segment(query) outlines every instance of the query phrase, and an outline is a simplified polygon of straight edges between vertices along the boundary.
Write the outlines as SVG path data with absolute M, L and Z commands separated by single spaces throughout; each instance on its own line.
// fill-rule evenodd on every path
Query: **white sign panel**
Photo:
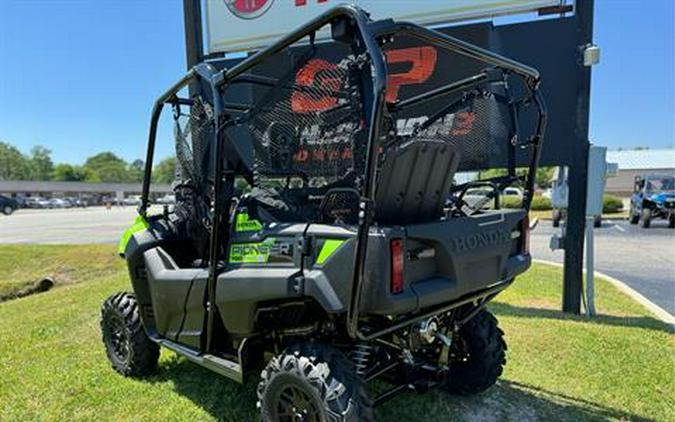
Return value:
M 207 42 L 209 53 L 253 50 L 268 45 L 293 29 L 298 27 L 334 6 L 346 3 L 345 0 L 206 0 Z M 370 13 L 373 19 L 393 18 L 402 21 L 411 21 L 423 25 L 427 25 L 491 17 L 501 15 L 532 11 L 542 7 L 560 4 L 558 0 L 354 0 L 349 3 L 358 5 Z

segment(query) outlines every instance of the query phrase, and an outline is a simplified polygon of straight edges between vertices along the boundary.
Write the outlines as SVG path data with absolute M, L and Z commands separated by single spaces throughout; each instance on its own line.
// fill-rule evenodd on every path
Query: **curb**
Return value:
M 644 307 L 660 320 L 670 325 L 675 331 L 675 317 L 665 310 L 652 302 L 640 293 L 629 286 L 624 282 L 599 271 L 594 271 L 594 275 L 597 277 L 603 278 L 636 301 Z M 533 262 L 544 264 L 560 268 L 564 268 L 563 264 L 546 260 L 536 259 L 532 259 Z

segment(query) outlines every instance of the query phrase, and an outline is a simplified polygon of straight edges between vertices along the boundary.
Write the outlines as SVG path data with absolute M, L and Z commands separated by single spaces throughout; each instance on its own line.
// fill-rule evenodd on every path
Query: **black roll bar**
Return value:
M 190 101 L 176 97 L 178 92 L 199 78 L 209 82 L 215 72 L 214 68 L 210 64 L 202 63 L 191 69 L 179 80 L 156 100 L 153 106 L 150 126 L 148 138 L 148 149 L 147 149 L 142 188 L 141 203 L 138 209 L 138 214 L 145 218 L 147 217 L 148 200 L 151 181 L 158 122 L 165 103 L 171 103 L 186 104 Z
M 396 35 L 407 35 L 412 36 L 433 45 L 440 46 L 446 49 L 463 55 L 476 60 L 490 64 L 497 67 L 512 71 L 531 80 L 536 84 L 540 79 L 540 74 L 538 70 L 509 58 L 466 42 L 456 38 L 431 29 L 419 26 L 409 22 L 396 22 L 389 25 L 376 27 L 374 36 L 378 37 Z
M 372 217 L 372 205 L 375 188 L 375 175 L 378 152 L 378 141 L 381 130 L 385 105 L 384 101 L 386 92 L 387 70 L 383 54 L 376 39 L 371 30 L 370 21 L 366 12 L 356 6 L 342 5 L 334 8 L 317 17 L 306 24 L 290 33 L 272 45 L 260 51 L 229 69 L 225 69 L 211 79 L 219 95 L 223 88 L 234 79 L 248 71 L 265 60 L 287 48 L 308 35 L 313 39 L 313 35 L 316 31 L 339 18 L 350 18 L 355 25 L 363 45 L 360 46 L 370 58 L 372 82 L 370 98 L 366 97 L 366 106 L 369 124 L 365 177 L 360 205 L 362 213 L 356 243 L 355 262 L 351 298 L 347 313 L 347 331 L 352 338 L 360 335 L 358 328 L 359 307 L 362 281 L 364 277 L 368 235 Z M 218 269 L 216 263 L 212 261 L 208 287 L 207 343 L 206 352 L 210 349 L 212 340 L 215 286 Z M 217 225 L 220 219 L 216 217 L 211 238 L 211 260 L 213 261 L 221 249 L 223 238 Z M 218 160 L 222 159 L 223 142 L 216 129 L 217 145 L 216 152 Z M 225 211 L 229 216 L 229 208 L 224 211 L 222 201 L 216 201 L 214 215 L 221 216 Z M 216 196 L 223 175 L 218 174 L 216 181 Z M 218 117 L 219 107 L 214 107 Z
M 438 32 L 406 22 L 396 23 L 382 22 L 375 24 L 370 20 L 366 12 L 356 6 L 340 5 L 326 12 L 285 36 L 273 44 L 230 68 L 217 72 L 207 63 L 202 63 L 194 67 L 173 86 L 157 99 L 152 112 L 141 204 L 138 211 L 141 216 L 146 217 L 158 120 L 165 102 L 181 102 L 176 93 L 199 78 L 211 86 L 214 102 L 216 165 L 214 219 L 210 242 L 210 265 L 207 289 L 207 338 L 204 348 L 207 353 L 212 347 L 215 310 L 215 290 L 218 273 L 222 269 L 218 265 L 223 242 L 228 243 L 228 233 L 223 233 L 223 228 L 229 220 L 229 201 L 222 200 L 225 176 L 229 185 L 233 184 L 234 175 L 227 167 L 223 155 L 227 140 L 219 131 L 228 123 L 222 120 L 222 113 L 229 105 L 222 102 L 223 89 L 235 79 L 267 59 L 307 36 L 313 44 L 315 31 L 340 18 L 349 18 L 356 25 L 361 45 L 357 46 L 369 56 L 371 77 L 370 84 L 363 84 L 369 90 L 364 97 L 367 120 L 369 124 L 364 180 L 360 201 L 358 234 L 356 239 L 354 268 L 350 301 L 347 310 L 346 328 L 349 335 L 354 338 L 367 339 L 374 336 L 362 333 L 358 326 L 369 231 L 372 222 L 376 175 L 380 141 L 386 105 L 385 98 L 387 86 L 387 66 L 378 40 L 397 34 L 407 34 L 426 42 L 486 63 L 511 71 L 527 78 L 530 89 L 536 91 L 540 78 L 539 72 L 535 69 L 500 55 Z M 397 107 L 402 108 L 489 80 L 491 76 L 486 72 L 399 103 Z M 538 144 L 544 129 L 546 119 L 541 96 L 537 91 L 534 99 L 539 108 L 538 133 L 533 140 L 535 160 L 530 166 L 536 168 L 539 154 Z M 245 76 L 249 82 L 269 83 L 266 79 L 255 76 Z M 396 330 L 400 323 L 385 330 Z

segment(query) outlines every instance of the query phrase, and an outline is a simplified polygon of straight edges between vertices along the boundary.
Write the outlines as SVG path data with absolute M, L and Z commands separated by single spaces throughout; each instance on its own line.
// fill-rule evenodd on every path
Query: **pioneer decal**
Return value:
M 230 250 L 229 262 L 236 264 L 251 264 L 256 263 L 260 264 L 273 263 L 293 263 L 293 251 L 294 239 L 270 238 L 262 242 L 250 243 L 237 243 L 231 245 Z

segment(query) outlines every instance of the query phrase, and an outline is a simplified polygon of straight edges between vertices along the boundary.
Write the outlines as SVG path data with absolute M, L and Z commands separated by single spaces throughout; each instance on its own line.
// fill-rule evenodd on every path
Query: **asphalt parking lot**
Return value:
M 131 206 L 120 207 L 116 206 L 108 210 L 104 207 L 96 207 L 65 209 L 22 209 L 9 216 L 0 215 L 0 243 L 32 243 L 55 244 L 97 243 L 117 242 L 123 230 L 132 224 L 136 214 L 135 207 Z
M 624 282 L 670 314 L 675 316 L 675 229 L 668 229 L 666 220 L 654 220 L 650 229 L 644 229 L 623 221 L 604 221 L 602 227 L 595 229 L 595 269 Z M 550 251 L 549 240 L 552 235 L 561 231 L 552 227 L 551 221 L 542 220 L 532 232 L 531 245 L 534 258 L 563 263 L 564 250 Z
M 629 224 L 625 221 L 607 221 L 595 232 L 596 260 L 596 270 L 600 271 L 625 282 L 631 287 L 668 312 L 675 316 L 675 230 L 667 228 L 665 221 L 656 221 L 650 229 L 643 229 Z M 0 243 L 36 243 L 59 244 L 117 242 L 123 230 L 132 224 L 136 214 L 134 206 L 106 208 L 102 207 L 92 207 L 84 209 L 48 210 L 20 210 L 8 217 L 0 214 Z M 551 222 L 543 220 L 532 233 L 532 251 L 534 258 L 558 262 L 563 261 L 563 251 L 550 251 L 549 239 L 558 229 L 551 228 Z

